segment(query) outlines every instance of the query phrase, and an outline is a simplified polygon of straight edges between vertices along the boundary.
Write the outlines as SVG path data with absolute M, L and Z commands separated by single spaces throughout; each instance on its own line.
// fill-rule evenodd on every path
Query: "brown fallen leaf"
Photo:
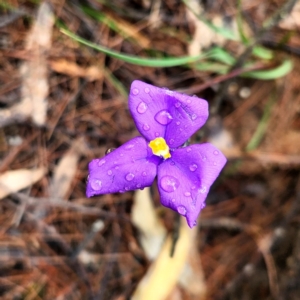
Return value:
M 0 175 L 0 199 L 2 199 L 12 193 L 14 193 L 20 190 L 30 186 L 41 179 L 44 175 L 46 170 L 44 169 L 46 168 L 38 168 L 36 169 L 32 169 L 30 170 L 26 169 L 22 169 L 10 171 L 8 171 Z
M 58 164 L 54 170 L 53 180 L 52 181 L 49 189 L 49 193 L 50 197 L 57 198 L 65 198 L 67 194 L 70 189 L 71 185 L 77 170 L 77 165 L 82 149 L 82 145 L 84 145 L 84 141 L 83 138 L 79 138 L 78 140 L 74 141 L 72 145 L 70 150 L 61 158 Z
M 87 79 L 88 81 L 92 81 L 99 80 L 103 78 L 103 72 L 100 68 L 96 66 L 92 66 L 85 68 L 84 68 L 73 62 L 68 61 L 64 59 L 60 59 L 55 61 L 50 61 L 50 65 L 51 69 L 58 73 L 65 74 L 74 77 L 83 77 Z

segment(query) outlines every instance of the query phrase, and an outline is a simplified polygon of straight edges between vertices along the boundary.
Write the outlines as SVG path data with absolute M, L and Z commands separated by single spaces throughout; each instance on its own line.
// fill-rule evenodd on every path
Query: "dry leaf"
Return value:
M 161 249 L 164 240 L 166 235 L 166 230 L 162 223 L 159 219 L 155 211 L 152 201 L 150 193 L 150 188 L 146 188 L 143 190 L 136 190 L 134 197 L 134 202 L 131 215 L 133 224 L 139 229 L 141 233 L 140 240 L 142 246 L 148 259 L 153 260 L 158 254 Z
M 47 52 L 51 47 L 51 41 L 54 18 L 50 4 L 44 1 L 39 8 L 35 22 L 27 37 L 26 50 L 30 56 L 30 59 L 23 63 L 20 71 L 22 79 L 21 96 L 21 102 L 8 109 L 0 110 L 0 126 L 6 125 L 15 121 L 21 121 L 31 116 L 36 125 L 43 126 L 46 120 L 48 87 L 47 72 Z
M 14 193 L 29 186 L 30 186 L 41 179 L 45 173 L 45 169 L 43 168 L 39 168 L 37 169 L 28 170 L 26 169 L 21 169 L 12 171 L 8 171 L 0 175 L 0 199 L 1 199 L 12 193 Z
M 297 1 L 297 2 L 293 8 L 292 12 L 285 17 L 279 24 L 279 27 L 286 30 L 298 30 L 300 26 L 300 1 Z
M 181 217 L 181 222 L 179 236 L 173 257 L 170 257 L 170 252 L 172 245 L 172 241 L 170 235 L 166 240 L 157 258 L 138 285 L 132 296 L 131 300 L 165 300 L 166 298 L 175 287 L 181 275 L 187 260 L 192 245 L 195 241 L 196 232 L 197 228 L 190 229 L 187 224 L 185 219 Z
M 51 67 L 55 72 L 65 74 L 74 77 L 84 77 L 88 80 L 90 81 L 99 80 L 103 78 L 103 72 L 100 68 L 96 66 L 92 66 L 85 68 L 81 67 L 77 64 L 66 60 L 62 59 L 58 60 L 49 62 Z
M 54 171 L 53 179 L 51 184 L 49 190 L 50 197 L 57 198 L 65 198 L 70 188 L 73 180 L 77 170 L 77 164 L 82 150 L 83 140 L 84 139 L 80 138 L 74 142 L 71 148 L 61 159 L 56 167 Z
M 25 62 L 24 63 L 21 69 L 21 73 L 23 80 L 21 92 L 22 94 L 22 101 L 28 105 L 31 109 L 31 115 L 34 122 L 40 126 L 45 124 L 47 109 L 47 97 L 48 93 L 47 66 L 46 54 L 51 46 L 51 41 L 54 18 L 50 4 L 45 2 L 40 5 L 37 15 L 37 18 L 27 38 L 26 50 L 30 53 L 31 59 Z

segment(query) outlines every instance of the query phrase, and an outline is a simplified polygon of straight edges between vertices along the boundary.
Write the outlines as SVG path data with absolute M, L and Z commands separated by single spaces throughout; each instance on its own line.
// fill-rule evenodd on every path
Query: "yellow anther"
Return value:
M 159 137 L 155 139 L 151 141 L 150 140 L 149 147 L 151 148 L 154 155 L 161 156 L 166 159 L 171 157 L 170 153 L 169 148 L 164 138 L 160 137 Z

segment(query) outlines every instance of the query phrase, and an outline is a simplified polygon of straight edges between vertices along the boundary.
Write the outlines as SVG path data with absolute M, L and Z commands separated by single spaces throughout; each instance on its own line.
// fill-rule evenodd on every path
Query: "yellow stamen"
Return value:
M 169 148 L 164 138 L 160 137 L 159 137 L 155 139 L 151 141 L 150 140 L 149 147 L 151 148 L 154 155 L 161 156 L 166 159 L 171 157 L 169 150 Z

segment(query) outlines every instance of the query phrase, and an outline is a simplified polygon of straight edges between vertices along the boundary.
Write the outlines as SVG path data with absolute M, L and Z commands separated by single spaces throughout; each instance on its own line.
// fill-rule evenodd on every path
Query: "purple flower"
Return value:
M 212 145 L 208 143 L 198 145 L 182 146 L 192 134 L 196 132 L 206 121 L 208 117 L 208 103 L 204 100 L 194 96 L 190 96 L 153 86 L 140 81 L 134 81 L 131 86 L 129 98 L 129 107 L 137 128 L 143 137 L 134 138 L 101 159 L 92 160 L 89 165 L 89 174 L 86 193 L 87 197 L 108 193 L 123 192 L 151 186 L 156 176 L 162 205 L 170 208 L 185 216 L 190 227 L 195 226 L 197 218 L 201 210 L 205 205 L 205 200 L 210 187 L 219 174 L 226 162 L 224 155 Z

